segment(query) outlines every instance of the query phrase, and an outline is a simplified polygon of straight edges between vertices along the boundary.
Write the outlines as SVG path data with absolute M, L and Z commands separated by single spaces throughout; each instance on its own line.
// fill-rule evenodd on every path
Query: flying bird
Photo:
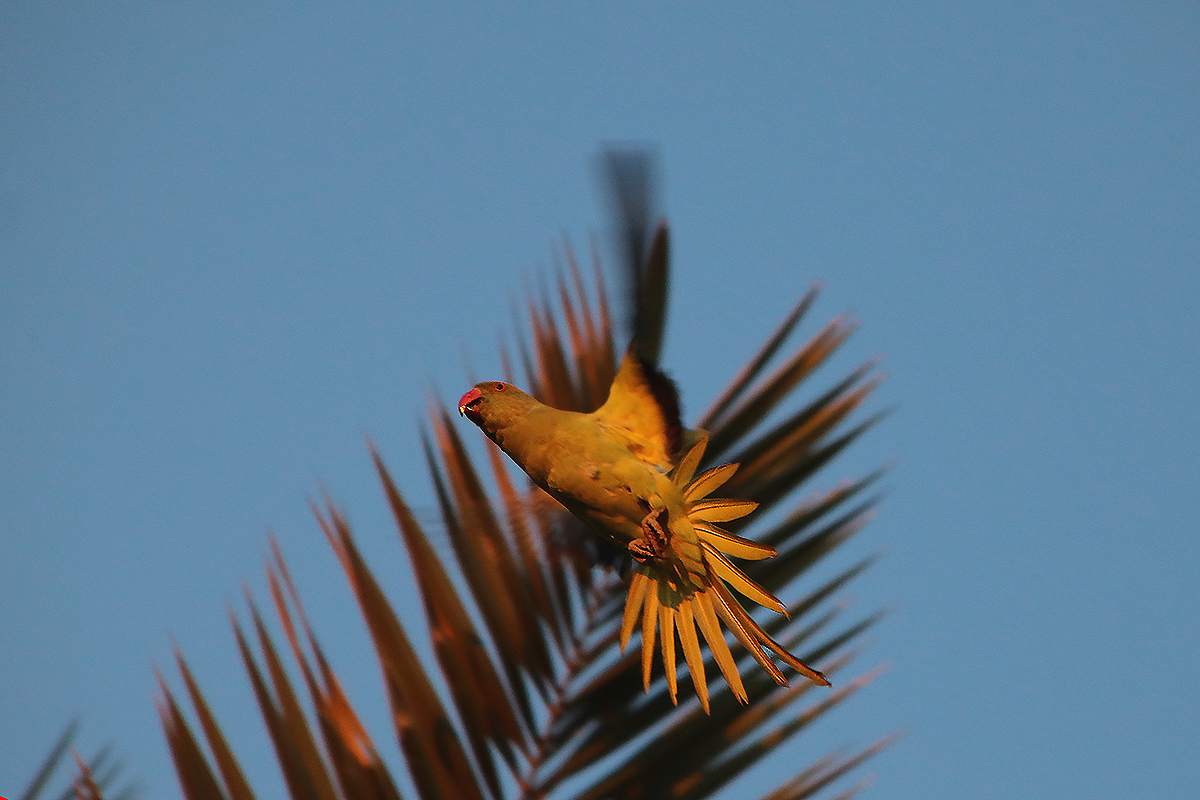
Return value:
M 704 637 L 734 695 L 745 704 L 748 695 L 718 622 L 719 618 L 779 685 L 789 684 L 771 654 L 814 683 L 829 686 L 827 678 L 786 651 L 753 620 L 730 590 L 784 615 L 783 603 L 733 565 L 729 557 L 754 560 L 776 556 L 775 548 L 732 534 L 720 525 L 746 516 L 758 506 L 754 501 L 710 497 L 736 472 L 737 464 L 719 466 L 696 475 L 709 434 L 682 426 L 677 387 L 657 366 L 665 316 L 669 234 L 665 222 L 659 222 L 647 247 L 650 203 L 648 162 L 641 155 L 609 155 L 633 308 L 631 344 L 618 369 L 605 403 L 590 414 L 550 407 L 506 382 L 485 381 L 468 390 L 459 401 L 458 412 L 474 423 L 540 487 L 582 521 L 629 553 L 635 563 L 619 635 L 622 651 L 640 623 L 642 634 L 642 672 L 644 687 L 649 688 L 656 641 L 660 643 L 670 697 L 677 703 L 675 636 L 679 639 L 702 708 L 710 709 L 697 628 Z

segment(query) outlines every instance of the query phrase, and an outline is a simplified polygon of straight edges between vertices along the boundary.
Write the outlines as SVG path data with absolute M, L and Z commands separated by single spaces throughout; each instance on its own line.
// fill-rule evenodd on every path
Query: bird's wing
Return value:
M 656 207 L 657 181 L 656 160 L 652 151 L 641 148 L 610 149 L 603 156 L 602 163 L 613 206 L 616 232 L 616 252 L 623 263 L 621 272 L 628 305 L 631 348 L 644 364 L 656 365 L 661 351 L 665 324 L 669 276 L 669 233 L 665 220 L 659 219 Z
M 617 222 L 618 252 L 622 254 L 631 314 L 630 343 L 604 405 L 593 414 L 597 422 L 627 447 L 636 457 L 664 472 L 670 472 L 684 455 L 704 435 L 702 431 L 689 431 L 682 426 L 678 390 L 658 366 L 665 324 L 669 270 L 669 233 L 665 221 L 655 222 L 656 162 L 651 152 L 639 149 L 611 150 L 603 157 Z
M 612 385 L 607 402 L 592 414 L 597 423 L 619 440 L 639 459 L 668 473 L 680 460 L 687 433 L 681 423 L 678 393 L 673 381 L 658 370 L 643 363 L 632 348 L 624 358 Z

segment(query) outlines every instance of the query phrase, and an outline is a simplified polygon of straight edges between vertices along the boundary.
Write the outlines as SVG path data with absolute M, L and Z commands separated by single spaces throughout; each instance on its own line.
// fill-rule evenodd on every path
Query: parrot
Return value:
M 718 617 L 779 686 L 789 682 L 767 651 L 816 685 L 830 686 L 828 678 L 787 651 L 754 621 L 729 590 L 786 616 L 784 604 L 731 563 L 730 557 L 757 560 L 776 556 L 776 549 L 726 531 L 719 524 L 743 518 L 758 507 L 754 501 L 710 497 L 737 472 L 737 464 L 725 464 L 696 475 L 708 438 L 707 432 L 682 426 L 678 388 L 657 365 L 663 330 L 669 238 L 666 222 L 661 220 L 650 237 L 644 220 L 650 205 L 644 158 L 609 157 L 632 293 L 632 338 L 601 407 L 589 413 L 553 408 L 502 380 L 479 382 L 459 399 L 458 412 L 474 424 L 543 490 L 575 516 L 629 555 L 634 563 L 619 635 L 622 653 L 640 622 L 642 637 L 641 665 L 644 690 L 649 691 L 657 637 L 672 701 L 678 705 L 675 643 L 677 634 L 702 708 L 709 714 L 709 699 L 697 629 L 704 636 L 724 678 L 740 702 L 748 703 L 746 690 L 718 622 Z
M 777 643 L 750 617 L 727 587 L 776 612 L 787 613 L 781 602 L 739 570 L 727 557 L 755 560 L 776 556 L 775 549 L 723 530 L 719 524 L 744 517 L 758 506 L 754 501 L 709 498 L 736 471 L 737 464 L 722 465 L 695 476 L 708 438 L 703 432 L 692 432 L 693 445 L 677 462 L 670 448 L 672 421 L 666 417 L 646 378 L 646 370 L 633 354 L 625 355 L 604 405 L 590 414 L 550 408 L 514 386 L 501 381 L 482 381 L 463 395 L 457 408 L 495 443 L 540 487 L 577 517 L 627 550 L 636 563 L 626 600 L 619 642 L 623 652 L 639 621 L 642 626 L 642 672 L 644 688 L 649 689 L 657 628 L 661 628 L 661 647 L 670 697 L 677 704 L 675 633 L 677 633 L 702 706 L 709 711 L 708 693 L 696 627 L 701 631 L 735 697 L 746 704 L 746 691 L 717 621 L 718 616 L 779 685 L 789 684 L 766 650 L 817 685 L 830 686 L 826 676 L 803 663 Z
M 458 400 L 458 412 L 476 425 L 546 493 L 635 561 L 619 633 L 622 652 L 639 623 L 642 631 L 642 686 L 648 692 L 658 637 L 672 701 L 678 705 L 676 635 L 703 709 L 710 712 L 698 627 L 735 697 L 748 703 L 744 685 L 719 624 L 719 618 L 780 687 L 789 683 L 768 652 L 818 686 L 829 686 L 828 678 L 791 654 L 753 620 L 729 589 L 781 614 L 787 613 L 783 603 L 735 567 L 729 557 L 752 560 L 774 558 L 776 549 L 721 529 L 720 524 L 747 516 L 758 507 L 754 501 L 711 497 L 739 468 L 729 463 L 697 474 L 709 434 L 683 426 L 678 387 L 657 365 L 664 327 L 670 238 L 665 220 L 649 227 L 652 188 L 648 157 L 635 151 L 609 154 L 606 161 L 616 199 L 619 242 L 624 251 L 632 314 L 630 342 L 602 405 L 589 413 L 553 408 L 504 381 L 490 380 L 475 385 Z

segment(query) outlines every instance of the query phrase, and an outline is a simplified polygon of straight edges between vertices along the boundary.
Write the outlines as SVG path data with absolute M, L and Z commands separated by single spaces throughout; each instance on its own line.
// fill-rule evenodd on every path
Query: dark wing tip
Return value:
M 654 365 L 642 362 L 642 365 L 648 385 L 655 400 L 662 412 L 668 444 L 668 452 L 672 460 L 676 462 L 682 457 L 684 427 L 682 423 L 678 388 L 674 381 Z
M 657 157 L 648 145 L 626 145 L 608 147 L 602 155 L 602 165 L 611 193 L 627 265 L 639 271 L 643 268 L 650 237 L 651 227 L 656 215 Z
M 665 323 L 669 256 L 669 235 L 666 222 L 659 219 L 657 210 L 658 158 L 653 148 L 647 145 L 610 146 L 602 155 L 602 165 L 610 191 L 616 220 L 617 251 L 623 261 L 632 345 L 644 362 L 653 364 L 658 360 Z

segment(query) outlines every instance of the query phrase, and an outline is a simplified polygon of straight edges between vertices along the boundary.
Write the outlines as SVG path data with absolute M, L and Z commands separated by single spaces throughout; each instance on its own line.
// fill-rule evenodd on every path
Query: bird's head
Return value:
M 466 417 L 490 435 L 510 425 L 525 416 L 538 402 L 533 398 L 510 384 L 497 381 L 486 381 L 478 384 L 461 397 L 458 407 L 460 414 Z

